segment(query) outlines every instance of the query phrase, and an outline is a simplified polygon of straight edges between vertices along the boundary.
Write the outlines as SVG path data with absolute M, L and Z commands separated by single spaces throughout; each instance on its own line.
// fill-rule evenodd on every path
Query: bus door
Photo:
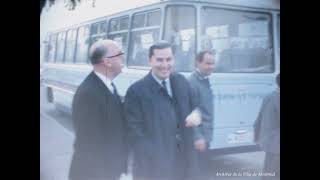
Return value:
M 273 46 L 271 30 L 272 28 L 271 14 L 231 9 L 225 9 L 206 6 L 201 8 L 200 16 L 201 30 L 199 34 L 199 50 L 211 50 L 215 52 L 215 69 L 210 78 L 211 86 L 214 96 L 214 107 L 213 112 L 214 116 L 213 125 L 213 139 L 210 145 L 210 149 L 215 149 L 250 145 L 254 145 L 253 138 L 253 124 L 258 114 L 263 98 L 275 88 L 275 68 L 273 54 Z

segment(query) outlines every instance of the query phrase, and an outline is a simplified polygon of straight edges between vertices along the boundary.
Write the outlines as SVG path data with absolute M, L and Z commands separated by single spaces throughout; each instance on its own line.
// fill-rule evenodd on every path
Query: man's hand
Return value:
M 197 109 L 196 109 L 192 111 L 187 117 L 185 121 L 186 121 L 186 127 L 195 127 L 201 124 L 202 119 L 201 114 L 201 112 Z
M 194 142 L 195 149 L 201 152 L 204 152 L 207 148 L 206 142 L 205 139 L 199 139 Z

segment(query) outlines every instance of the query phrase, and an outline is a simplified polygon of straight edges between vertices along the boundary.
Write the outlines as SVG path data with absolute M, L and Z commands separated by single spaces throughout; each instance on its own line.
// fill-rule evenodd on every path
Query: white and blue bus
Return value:
M 78 86 L 92 69 L 88 57 L 88 50 L 93 43 L 99 39 L 112 39 L 118 42 L 125 52 L 125 67 L 122 74 L 115 79 L 120 95 L 124 96 L 128 87 L 133 83 L 147 74 L 150 69 L 147 56 L 150 45 L 159 40 L 166 40 L 172 43 L 175 50 L 175 70 L 187 76 L 192 72 L 196 53 L 205 49 L 214 50 L 216 54 L 216 68 L 210 78 L 214 96 L 214 105 L 213 139 L 209 146 L 212 152 L 218 154 L 246 152 L 259 150 L 253 140 L 253 124 L 258 114 L 263 98 L 269 93 L 276 88 L 275 77 L 280 71 L 280 0 L 165 0 L 108 15 L 98 16 L 91 20 L 53 31 L 49 32 L 43 47 L 45 47 L 42 66 L 42 81 L 47 90 L 48 101 L 55 104 L 57 109 L 70 113 L 72 98 Z

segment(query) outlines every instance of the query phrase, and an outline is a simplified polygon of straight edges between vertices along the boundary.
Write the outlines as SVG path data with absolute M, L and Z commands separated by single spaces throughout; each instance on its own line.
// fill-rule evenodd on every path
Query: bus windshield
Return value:
M 271 15 L 264 13 L 256 13 L 244 11 L 239 11 L 207 7 L 203 7 L 201 11 L 201 19 L 200 46 L 200 50 L 212 50 L 216 52 L 216 65 L 215 72 L 224 73 L 237 73 L 235 72 L 248 73 L 252 72 L 259 73 L 269 73 L 273 72 L 272 44 L 271 25 Z
M 173 49 L 175 57 L 175 71 L 191 71 L 193 67 L 193 60 L 195 56 L 196 49 L 195 44 L 195 30 L 196 20 L 195 22 L 196 13 L 195 8 L 191 6 L 184 6 L 179 5 L 175 6 L 169 6 L 166 11 L 165 28 L 165 35 L 164 39 L 168 41 L 173 45 Z

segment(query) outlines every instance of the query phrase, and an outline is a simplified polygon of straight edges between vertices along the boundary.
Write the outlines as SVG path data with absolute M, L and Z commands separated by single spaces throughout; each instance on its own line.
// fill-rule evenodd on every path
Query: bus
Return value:
M 90 20 L 49 32 L 43 46 L 45 47 L 42 66 L 41 81 L 47 91 L 47 98 L 50 103 L 54 103 L 58 110 L 70 113 L 73 96 L 78 86 L 90 72 L 92 68 L 88 57 L 88 50 L 93 43 L 100 39 L 111 39 L 117 41 L 125 53 L 125 66 L 122 73 L 114 81 L 118 88 L 119 94 L 124 97 L 129 86 L 147 74 L 150 70 L 148 63 L 148 48 L 155 42 L 161 40 L 169 41 L 174 48 L 175 64 L 174 70 L 188 77 L 194 68 L 194 60 L 196 53 L 202 50 L 214 50 L 216 54 L 216 61 L 214 73 L 209 77 L 214 98 L 213 119 L 213 136 L 210 145 L 210 149 L 213 154 L 222 154 L 248 152 L 260 150 L 253 140 L 254 135 L 253 124 L 258 115 L 263 98 L 276 88 L 275 77 L 280 71 L 280 0 L 253 0 L 249 1 L 237 0 L 165 0 L 107 15 L 96 16 Z

